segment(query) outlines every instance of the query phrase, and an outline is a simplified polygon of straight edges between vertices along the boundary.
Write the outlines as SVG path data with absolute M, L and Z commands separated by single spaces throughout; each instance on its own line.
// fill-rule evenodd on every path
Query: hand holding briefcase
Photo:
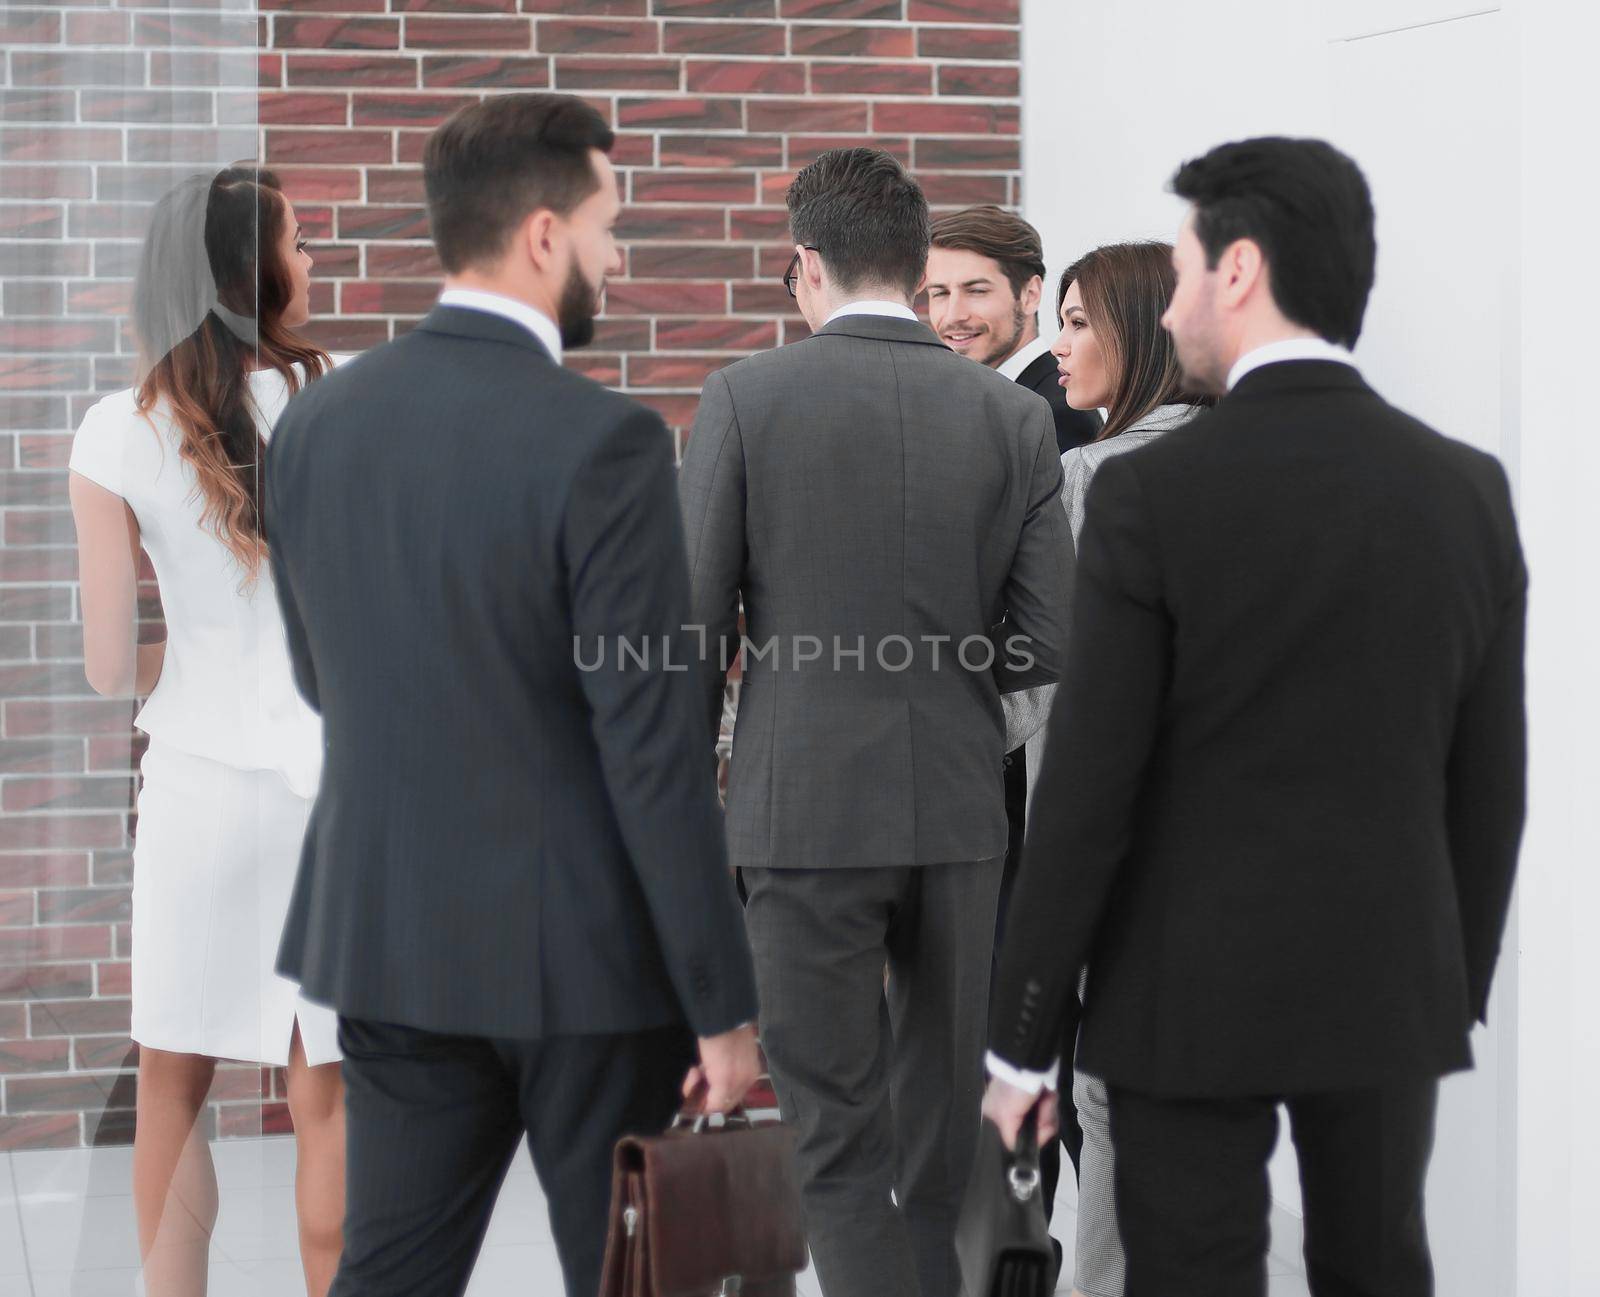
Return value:
M 1022 1126 L 1016 1149 L 1007 1151 L 997 1126 L 984 1119 L 972 1173 L 957 1228 L 956 1247 L 966 1297 L 1048 1297 L 1053 1284 L 1055 1264 L 1045 1217 L 1036 1133 L 1036 1117 L 1031 1113 Z
M 795 1154 L 796 1133 L 777 1123 L 754 1124 L 737 1114 L 718 1127 L 699 1117 L 690 1128 L 677 1123 L 660 1137 L 624 1137 L 615 1148 L 612 1202 L 600 1297 L 708 1297 L 737 1293 L 744 1297 L 794 1297 L 796 1276 L 808 1263 Z

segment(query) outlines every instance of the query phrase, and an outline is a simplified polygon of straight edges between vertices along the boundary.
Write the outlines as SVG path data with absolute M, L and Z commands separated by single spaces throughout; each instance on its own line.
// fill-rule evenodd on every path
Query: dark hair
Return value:
M 1211 399 L 1186 393 L 1173 338 L 1160 324 L 1175 287 L 1171 243 L 1151 241 L 1107 245 L 1093 250 L 1068 267 L 1060 279 L 1057 296 L 1058 314 L 1070 285 L 1077 283 L 1086 314 L 1114 373 L 1113 391 L 1107 407 L 1107 421 L 1095 441 L 1116 437 L 1159 406 L 1175 403 L 1211 405 Z
M 1213 269 L 1226 247 L 1243 238 L 1259 244 L 1267 265 L 1272 297 L 1285 317 L 1335 343 L 1352 348 L 1358 340 L 1375 273 L 1374 211 L 1367 183 L 1355 161 L 1322 140 L 1275 138 L 1254 139 L 1222 145 L 1180 167 L 1170 184 L 1174 193 L 1194 205 L 1194 228 Z
M 590 156 L 591 149 L 609 153 L 615 134 L 592 105 L 572 95 L 529 93 L 493 96 L 457 111 L 431 134 L 424 149 L 423 172 L 432 237 L 442 264 L 450 273 L 495 261 L 504 253 L 515 230 L 531 213 L 545 208 L 565 217 L 600 186 Z
M 841 289 L 879 283 L 902 286 L 908 295 L 915 293 L 925 272 L 929 245 L 929 213 L 921 187 L 888 152 L 866 148 L 829 149 L 798 173 L 785 195 L 794 242 L 816 249 Z
M 332 366 L 325 352 L 291 332 L 281 321 L 293 298 L 293 281 L 279 254 L 285 229 L 286 203 L 276 174 L 246 164 L 226 168 L 208 182 L 202 177 L 183 182 L 157 205 L 143 251 L 134 289 L 134 326 L 147 369 L 135 393 L 136 408 L 146 413 L 163 400 L 180 437 L 179 455 L 192 466 L 203 505 L 201 523 L 239 560 L 247 584 L 257 576 L 265 550 L 260 518 L 260 470 L 264 445 L 250 399 L 249 374 L 254 367 L 271 367 L 284 375 L 291 394 Z
M 931 225 L 930 240 L 933 246 L 972 252 L 995 261 L 1006 275 L 1014 296 L 1018 296 L 1033 277 L 1043 278 L 1046 272 L 1041 239 L 1035 227 L 1017 215 L 994 205 L 979 205 L 941 217 Z

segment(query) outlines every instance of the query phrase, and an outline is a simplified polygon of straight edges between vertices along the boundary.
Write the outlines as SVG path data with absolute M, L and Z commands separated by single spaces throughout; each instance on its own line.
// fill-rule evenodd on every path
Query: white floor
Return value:
M 131 1149 L 0 1152 L 0 1292 L 14 1297 L 142 1297 L 130 1187 Z M 221 1191 L 221 1210 L 213 1242 L 211 1297 L 290 1297 L 301 1289 L 292 1201 L 293 1143 L 287 1138 L 222 1141 L 213 1146 Z M 526 1157 L 519 1157 L 504 1187 L 468 1293 L 470 1297 L 562 1297 L 560 1272 L 541 1193 Z M 1270 1297 L 1308 1297 L 1294 1262 L 1272 1258 Z M 1055 1233 L 1067 1243 L 1069 1277 L 1076 1192 L 1069 1175 L 1057 1206 Z M 798 1297 L 822 1297 L 813 1275 L 801 1278 Z

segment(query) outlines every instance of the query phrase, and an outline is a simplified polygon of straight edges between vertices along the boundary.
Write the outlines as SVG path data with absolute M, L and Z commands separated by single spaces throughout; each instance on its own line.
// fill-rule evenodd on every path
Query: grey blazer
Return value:
M 1165 433 L 1194 419 L 1203 408 L 1186 404 L 1161 405 L 1120 434 L 1105 441 L 1087 443 L 1062 454 L 1063 480 L 1061 500 L 1067 514 L 1074 543 L 1083 525 L 1085 502 L 1090 484 L 1097 469 L 1106 459 L 1142 448 Z M 1007 698 L 1008 741 L 1013 747 L 1024 743 L 1030 807 L 1044 755 L 1049 714 L 1054 701 L 1055 685 L 1049 685 Z
M 884 316 L 845 315 L 804 341 L 737 362 L 709 378 L 680 474 L 695 622 L 707 628 L 709 649 L 701 674 L 709 746 L 723 705 L 719 642 L 732 644 L 742 595 L 748 651 L 733 747 L 726 820 L 731 861 L 751 867 L 894 867 L 1003 857 L 1007 830 L 1001 782 L 1003 731 L 1000 694 L 1059 678 L 1072 585 L 1072 546 L 1059 495 L 1062 479 L 1050 409 L 1040 397 L 950 351 L 922 323 Z M 1027 636 L 1026 655 L 1004 652 L 1010 636 Z M 956 661 L 962 641 L 970 670 Z

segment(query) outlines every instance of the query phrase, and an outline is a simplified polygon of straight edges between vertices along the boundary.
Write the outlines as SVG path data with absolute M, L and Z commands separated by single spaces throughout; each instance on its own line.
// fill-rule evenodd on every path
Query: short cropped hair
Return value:
M 891 154 L 868 148 L 827 150 L 798 174 L 785 195 L 794 242 L 815 248 L 841 289 L 879 283 L 902 286 L 908 295 L 915 293 L 925 272 L 929 243 L 929 210 L 920 186 Z
M 1259 245 L 1269 269 L 1273 298 L 1285 317 L 1336 344 L 1352 348 L 1358 339 L 1375 274 L 1376 248 L 1373 205 L 1366 181 L 1356 162 L 1323 140 L 1270 137 L 1225 144 L 1180 167 L 1170 184 L 1174 193 L 1194 206 L 1194 229 L 1213 269 L 1224 250 L 1239 239 L 1251 239 Z
M 442 265 L 451 272 L 494 263 L 504 254 L 515 230 L 534 212 L 546 208 L 564 217 L 600 186 L 590 156 L 592 150 L 610 153 L 615 134 L 592 106 L 572 95 L 528 93 L 495 96 L 457 111 L 428 138 L 423 157 L 424 184 L 432 236 Z
M 980 205 L 941 217 L 932 224 L 931 246 L 972 252 L 995 261 L 1006 275 L 1014 296 L 1019 296 L 1032 277 L 1044 278 L 1046 268 L 1040 235 L 1034 226 L 1019 216 L 994 205 Z

